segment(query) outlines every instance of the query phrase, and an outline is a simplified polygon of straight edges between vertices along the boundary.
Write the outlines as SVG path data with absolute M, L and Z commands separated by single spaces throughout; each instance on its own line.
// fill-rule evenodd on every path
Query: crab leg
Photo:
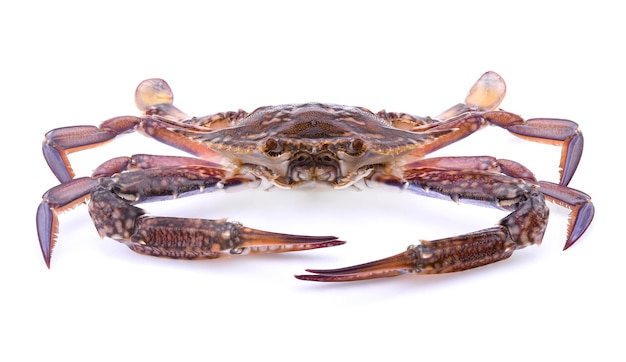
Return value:
M 561 146 L 562 150 L 560 161 L 560 184 L 566 186 L 571 180 L 576 170 L 581 158 L 583 150 L 583 136 L 576 123 L 568 120 L 558 119 L 540 118 L 525 120 L 517 115 L 503 111 L 493 111 L 484 113 L 470 113 L 447 120 L 435 125 L 428 125 L 427 130 L 454 130 L 441 136 L 435 141 L 420 149 L 416 156 L 422 157 L 468 136 L 489 124 L 498 126 L 505 129 L 516 136 L 536 142 Z
M 88 177 L 83 177 L 68 181 L 49 190 L 42 196 L 42 201 L 37 210 L 36 221 L 38 236 L 43 257 L 49 269 L 52 252 L 56 243 L 58 232 L 58 214 L 62 212 L 70 209 L 88 200 L 91 189 L 97 185 L 98 180 Z
M 469 157 L 452 157 L 432 158 L 420 160 L 409 164 L 407 168 L 426 167 L 444 167 L 447 169 L 466 169 L 481 170 L 500 173 L 513 177 L 520 178 L 529 181 L 538 183 L 540 190 L 548 200 L 571 210 L 570 222 L 567 231 L 567 240 L 564 247 L 565 250 L 572 246 L 587 229 L 594 217 L 595 209 L 590 196 L 581 191 L 560 184 L 544 181 L 537 181 L 531 171 L 522 165 L 514 161 L 503 159 L 499 159 L 489 156 L 471 156 Z
M 486 72 L 474 85 L 470 90 L 464 102 L 456 105 L 445 111 L 433 119 L 420 117 L 402 113 L 378 112 L 379 116 L 395 126 L 401 128 L 421 132 L 429 130 L 452 130 L 452 132 L 442 135 L 434 142 L 429 143 L 416 152 L 415 156 L 422 157 L 464 138 L 483 128 L 488 125 L 494 125 L 505 129 L 514 135 L 532 141 L 560 146 L 562 150 L 560 161 L 560 184 L 567 186 L 574 174 L 580 161 L 583 150 L 583 136 L 576 123 L 568 120 L 552 118 L 538 118 L 525 120 L 518 115 L 497 109 L 503 99 L 506 92 L 506 86 L 504 80 L 497 74 L 493 72 Z
M 463 235 L 431 241 L 421 241 L 419 245 L 409 247 L 405 252 L 380 260 L 345 268 L 323 270 L 319 269 L 308 269 L 309 275 L 296 275 L 297 279 L 316 281 L 351 281 L 393 276 L 414 272 L 424 274 L 444 273 L 460 271 L 481 266 L 508 258 L 517 249 L 540 244 L 547 224 L 549 211 L 544 200 L 544 192 L 549 199 L 573 210 L 573 218 L 568 233 L 568 238 L 565 248 L 571 246 L 590 224 L 593 218 L 594 209 L 589 197 L 583 193 L 561 185 L 543 182 L 538 183 L 523 179 L 489 171 L 471 169 L 449 169 L 425 166 L 405 171 L 405 181 L 392 178 L 383 179 L 381 176 L 377 181 L 427 196 L 444 197 L 458 202 L 465 200 L 476 202 L 483 202 L 502 209 L 512 211 L 494 227 Z M 480 158 L 444 161 L 452 164 L 475 165 L 484 164 Z M 510 161 L 504 161 L 508 172 L 519 169 Z
M 120 135 L 136 131 L 164 143 L 199 157 L 209 159 L 215 156 L 214 152 L 187 138 L 176 131 L 180 129 L 190 129 L 204 131 L 218 129 L 229 126 L 247 115 L 245 111 L 219 113 L 201 118 L 190 118 L 183 112 L 173 105 L 173 94 L 168 84 L 161 79 L 149 79 L 142 82 L 137 88 L 135 98 L 136 105 L 143 113 L 145 117 L 126 116 L 114 117 L 103 122 L 98 126 L 76 126 L 53 129 L 46 134 L 42 146 L 43 153 L 47 163 L 60 182 L 69 182 L 75 175 L 68 158 L 71 153 L 100 146 L 109 142 Z
M 406 251 L 390 257 L 371 262 L 344 268 L 332 269 L 307 269 L 306 271 L 313 274 L 295 276 L 301 280 L 331 282 L 354 281 L 397 276 L 413 272 L 421 274 L 434 274 L 460 271 L 481 266 L 503 260 L 511 256 L 516 247 L 515 242 L 508 239 L 507 231 L 504 225 L 460 236 L 432 241 L 421 241 L 420 245 L 408 247 Z
M 59 181 L 63 183 L 70 181 L 75 175 L 68 158 L 68 155 L 74 152 L 99 146 L 108 142 L 120 134 L 132 129 L 140 122 L 140 118 L 129 116 L 127 117 L 117 117 L 109 120 L 99 127 L 91 126 L 78 126 L 59 128 L 50 131 L 46 134 L 42 147 L 44 157 L 48 165 Z M 114 128 L 107 127 L 105 124 L 111 124 L 115 126 Z
M 564 186 L 568 185 L 572 178 L 582 157 L 584 139 L 576 123 L 570 120 L 550 118 L 539 118 L 524 120 L 520 117 L 514 114 L 502 111 L 494 111 L 483 114 L 483 117 L 492 124 L 502 127 L 517 136 L 532 141 L 560 146 L 562 150 L 560 162 L 560 184 Z
M 567 232 L 567 240 L 564 246 L 564 251 L 572 246 L 587 229 L 592 222 L 595 212 L 595 207 L 591 201 L 591 197 L 584 192 L 558 184 L 545 181 L 539 181 L 540 189 L 547 199 L 559 205 L 567 208 L 571 210 Z
M 112 238 L 126 244 L 133 251 L 149 255 L 188 259 L 217 258 L 224 255 L 254 253 L 273 253 L 312 249 L 345 244 L 333 236 L 307 236 L 273 233 L 245 227 L 238 223 L 229 221 L 147 216 L 145 211 L 132 204 L 167 199 L 230 188 L 251 181 L 243 178 L 226 178 L 224 170 L 206 166 L 195 165 L 125 172 L 111 177 L 96 177 L 75 179 L 51 189 L 45 194 L 37 212 L 38 231 L 43 257 L 49 268 L 58 229 L 58 214 L 90 198 L 89 212 L 100 235 Z

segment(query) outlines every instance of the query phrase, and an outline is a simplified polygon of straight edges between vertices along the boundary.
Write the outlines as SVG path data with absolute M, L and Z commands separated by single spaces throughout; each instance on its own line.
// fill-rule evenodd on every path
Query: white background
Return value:
M 568 360 L 622 360 L 625 317 L 623 208 L 624 66 L 624 21 L 613 2 L 433 2 L 408 5 L 393 1 L 373 5 L 368 2 L 216 2 L 198 6 L 179 1 L 38 2 L 25 0 L 18 5 L 0 5 L 0 93 L 3 127 L 3 232 L 0 264 L 0 360 L 211 360 L 383 360 Z M 462 100 L 474 81 L 486 70 L 496 70 L 507 80 L 508 92 L 502 108 L 528 117 L 561 117 L 577 121 L 585 135 L 585 154 L 571 185 L 592 195 L 597 209 L 595 223 L 575 246 L 562 253 L 568 212 L 554 205 L 543 245 L 519 251 L 507 261 L 467 272 L 440 276 L 410 276 L 347 284 L 323 284 L 299 281 L 292 277 L 308 268 L 331 268 L 364 262 L 400 252 L 420 239 L 441 238 L 490 226 L 505 214 L 501 212 L 402 194 L 377 192 L 213 194 L 146 207 L 155 214 L 235 219 L 252 227 L 279 232 L 338 235 L 349 244 L 329 249 L 280 255 L 191 262 L 144 257 L 111 240 L 100 240 L 83 206 L 61 216 L 61 231 L 50 271 L 45 267 L 39 251 L 34 221 L 41 194 L 57 183 L 41 156 L 40 144 L 46 131 L 61 126 L 98 123 L 112 116 L 135 113 L 133 94 L 139 80 L 161 76 L 173 86 L 177 106 L 193 116 L 281 103 L 318 101 L 362 106 L 431 116 Z M 557 180 L 559 148 L 522 141 L 492 127 L 438 154 L 507 156 L 530 166 L 541 179 Z M 79 175 L 87 175 L 97 164 L 113 156 L 171 151 L 138 135 L 130 135 L 100 149 L 70 156 Z

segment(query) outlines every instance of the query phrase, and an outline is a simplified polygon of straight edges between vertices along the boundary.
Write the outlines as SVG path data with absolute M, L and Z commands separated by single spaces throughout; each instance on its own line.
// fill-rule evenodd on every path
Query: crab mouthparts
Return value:
M 339 160 L 330 152 L 323 152 L 316 154 L 312 154 L 305 152 L 300 152 L 294 156 L 288 167 L 287 174 L 291 179 L 295 183 L 314 181 L 324 181 L 333 183 L 341 176 L 341 172 Z

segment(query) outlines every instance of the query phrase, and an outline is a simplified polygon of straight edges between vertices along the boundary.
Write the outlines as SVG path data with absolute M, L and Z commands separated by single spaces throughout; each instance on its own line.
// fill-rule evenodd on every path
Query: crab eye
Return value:
M 354 138 L 356 139 L 352 140 L 349 146 L 347 151 L 350 155 L 357 156 L 363 153 L 364 149 L 364 144 L 363 140 L 359 138 Z
M 282 145 L 274 138 L 268 138 L 265 143 L 264 152 L 270 156 L 274 157 L 279 156 L 282 152 Z

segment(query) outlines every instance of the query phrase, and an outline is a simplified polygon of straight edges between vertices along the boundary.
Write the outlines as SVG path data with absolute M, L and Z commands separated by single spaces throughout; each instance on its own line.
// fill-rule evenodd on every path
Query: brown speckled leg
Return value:
M 540 243 L 547 225 L 549 210 L 537 183 L 489 171 L 475 170 L 453 170 L 435 167 L 423 167 L 405 171 L 405 180 L 379 178 L 377 181 L 428 196 L 447 198 L 458 202 L 466 200 L 483 203 L 512 212 L 494 227 L 459 236 L 431 241 L 422 241 L 418 246 L 411 246 L 404 252 L 388 258 L 360 265 L 345 268 L 325 270 L 307 270 L 311 275 L 295 276 L 300 279 L 316 281 L 350 281 L 392 276 L 413 272 L 426 274 L 456 272 L 484 265 L 508 258 L 517 249 Z
M 175 168 L 153 169 L 123 173 L 113 177 L 103 179 L 97 187 L 92 191 L 89 212 L 101 236 L 109 237 L 124 243 L 136 252 L 157 256 L 190 259 L 219 257 L 225 253 L 232 254 L 295 251 L 344 244 L 332 236 L 313 237 L 273 233 L 247 228 L 236 222 L 230 222 L 223 219 L 217 220 L 145 216 L 143 210 L 130 204 L 159 199 L 184 196 L 201 192 L 210 192 L 217 189 L 233 187 L 248 180 L 235 178 L 224 180 L 224 170 L 201 166 L 184 166 Z
M 47 191 L 37 212 L 37 222 L 40 242 L 44 259 L 49 267 L 58 229 L 57 214 L 87 200 L 90 214 L 101 237 L 109 237 L 125 244 L 134 251 L 150 255 L 183 259 L 216 258 L 226 254 L 273 253 L 312 249 L 344 244 L 334 236 L 306 236 L 274 233 L 248 228 L 235 221 L 148 216 L 144 210 L 134 205 L 143 202 L 163 200 L 226 189 L 251 181 L 244 178 L 226 178 L 224 169 L 200 165 L 184 165 L 182 166 L 130 171 L 117 174 L 110 177 L 89 177 L 72 180 Z M 165 162 L 163 158 L 158 158 L 157 162 Z M 173 159 L 174 164 L 180 161 Z

